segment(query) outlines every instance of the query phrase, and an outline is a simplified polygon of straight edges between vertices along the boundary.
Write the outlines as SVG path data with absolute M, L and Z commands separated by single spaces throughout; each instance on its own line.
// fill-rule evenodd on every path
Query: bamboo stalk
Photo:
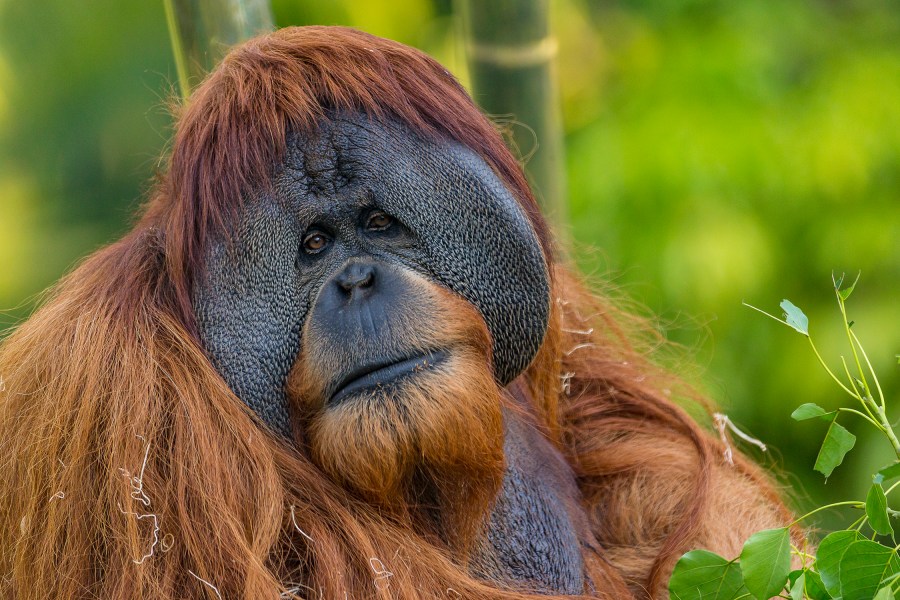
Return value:
M 163 0 L 178 74 L 179 86 L 183 97 L 187 98 L 190 92 L 223 57 L 230 47 L 256 35 L 270 31 L 275 27 L 268 0 Z
M 567 211 L 563 135 L 559 93 L 555 77 L 556 40 L 549 28 L 549 0 L 460 0 L 473 97 L 486 113 L 500 123 L 505 119 L 512 119 L 511 139 L 525 161 L 525 169 L 532 189 L 542 206 L 559 240 L 567 237 Z

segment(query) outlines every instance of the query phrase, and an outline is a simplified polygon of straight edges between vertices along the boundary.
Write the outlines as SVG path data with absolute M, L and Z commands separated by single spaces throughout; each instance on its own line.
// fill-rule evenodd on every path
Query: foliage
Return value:
M 888 442 L 896 457 L 895 462 L 874 472 L 866 499 L 836 502 L 815 509 L 785 527 L 757 532 L 746 541 L 739 558 L 731 561 L 705 550 L 695 550 L 684 555 L 677 564 L 669 585 L 671 597 L 680 600 L 713 600 L 751 597 L 763 600 L 774 597 L 817 600 L 836 598 L 846 600 L 891 599 L 900 584 L 900 558 L 891 519 L 900 513 L 890 508 L 887 495 L 900 485 L 900 445 L 887 415 L 886 399 L 875 371 L 847 316 L 846 302 L 854 290 L 858 279 L 845 288 L 842 276 L 834 281 L 834 290 L 850 349 L 850 361 L 841 356 L 842 374 L 835 373 L 822 358 L 809 331 L 809 321 L 804 312 L 788 300 L 782 301 L 783 318 L 752 308 L 789 327 L 806 338 L 817 359 L 840 389 L 853 399 L 852 406 L 842 406 L 830 412 L 812 403 L 801 404 L 790 416 L 797 421 L 821 419 L 829 423 L 814 468 L 828 478 L 854 446 L 855 436 L 836 421 L 842 415 L 855 415 L 871 426 Z M 832 532 L 823 538 L 814 555 L 808 553 L 808 548 L 791 544 L 791 529 L 818 512 L 837 507 L 846 507 L 864 511 L 848 528 Z M 791 570 L 792 555 L 801 568 Z M 882 484 L 895 479 L 886 491 Z M 861 533 L 865 530 L 871 534 L 870 540 Z
M 847 493 L 864 494 L 869 484 L 861 465 L 889 458 L 868 431 L 858 432 L 857 448 L 824 487 L 816 485 L 815 474 L 804 466 L 816 460 L 818 429 L 792 427 L 781 417 L 786 397 L 815 402 L 832 411 L 825 378 L 799 378 L 807 357 L 769 328 L 761 328 L 740 316 L 742 297 L 804 297 L 804 310 L 818 325 L 817 340 L 823 351 L 833 352 L 843 338 L 840 328 L 825 318 L 831 302 L 814 291 L 833 268 L 864 271 L 868 293 L 854 304 L 871 356 L 886 386 L 900 386 L 900 370 L 886 370 L 900 340 L 895 324 L 900 262 L 895 224 L 900 223 L 900 16 L 895 3 L 877 0 L 735 2 L 698 0 L 625 1 L 585 2 L 587 13 L 559 8 L 561 79 L 567 128 L 573 238 L 604 249 L 602 255 L 585 250 L 581 259 L 587 270 L 615 271 L 616 281 L 658 313 L 670 339 L 688 345 L 707 370 L 710 393 L 734 421 L 776 449 L 769 460 L 793 476 L 787 481 L 805 507 L 839 500 Z

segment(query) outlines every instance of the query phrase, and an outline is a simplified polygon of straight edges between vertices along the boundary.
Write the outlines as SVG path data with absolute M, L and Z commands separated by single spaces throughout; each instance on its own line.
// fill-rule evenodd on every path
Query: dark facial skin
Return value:
M 288 437 L 291 424 L 284 385 L 299 352 L 303 335 L 321 336 L 317 344 L 339 354 L 342 367 L 324 383 L 325 403 L 353 402 L 353 392 L 360 386 L 387 382 L 422 361 L 442 361 L 445 349 L 428 347 L 427 327 L 442 318 L 409 282 L 410 272 L 453 292 L 474 306 L 487 325 L 492 341 L 493 373 L 498 384 L 505 387 L 531 363 L 545 335 L 550 305 L 547 263 L 534 232 L 518 203 L 482 159 L 458 144 L 426 142 L 400 125 L 374 123 L 361 116 L 344 116 L 322 126 L 314 139 L 292 136 L 270 192 L 248 199 L 229 244 L 221 240 L 209 247 L 207 276 L 194 289 L 194 302 L 203 342 L 212 362 L 237 395 L 272 429 Z M 584 543 L 573 476 L 554 447 L 509 411 L 504 411 L 506 474 L 487 532 L 478 547 L 472 571 L 494 581 L 519 582 L 538 590 L 580 593 L 584 585 L 580 547 Z
M 336 293 L 336 278 L 350 277 L 349 264 L 372 271 L 378 291 L 368 307 L 385 318 L 372 322 L 369 332 L 389 352 L 405 352 L 401 342 L 391 339 L 389 314 L 414 300 L 404 295 L 404 290 L 387 284 L 393 266 L 410 269 L 462 296 L 479 310 L 493 338 L 493 363 L 497 383 L 505 386 L 530 363 L 542 341 L 549 313 L 549 288 L 546 262 L 532 228 L 515 199 L 482 160 L 461 145 L 429 143 L 398 125 L 375 124 L 362 117 L 344 117 L 322 127 L 316 140 L 292 137 L 284 164 L 274 180 L 274 193 L 249 200 L 230 247 L 221 241 L 209 249 L 208 276 L 195 290 L 195 305 L 203 341 L 216 367 L 235 392 L 274 430 L 287 434 L 290 425 L 282 387 L 299 349 L 301 331 L 318 298 L 323 312 L 311 316 L 328 320 L 329 294 Z M 338 324 L 331 332 L 341 344 L 342 326 Z

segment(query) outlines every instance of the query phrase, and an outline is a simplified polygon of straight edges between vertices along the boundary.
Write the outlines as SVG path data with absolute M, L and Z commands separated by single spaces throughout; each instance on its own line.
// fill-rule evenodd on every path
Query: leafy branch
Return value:
M 848 318 L 846 304 L 859 279 L 858 275 L 854 283 L 843 289 L 844 277 L 832 278 L 835 296 L 850 349 L 851 362 L 841 355 L 842 373 L 836 373 L 823 358 L 809 333 L 809 320 L 802 310 L 785 298 L 780 304 L 782 319 L 750 304 L 743 304 L 792 329 L 806 338 L 819 363 L 842 391 L 854 399 L 859 408 L 842 407 L 829 411 L 813 403 L 805 403 L 794 410 L 791 416 L 796 422 L 820 418 L 829 424 L 813 468 L 827 478 L 855 445 L 856 436 L 836 421 L 842 413 L 856 414 L 883 435 L 897 456 L 897 461 L 876 471 L 865 501 L 849 500 L 818 507 L 784 527 L 757 532 L 746 541 L 739 558 L 730 561 L 707 550 L 688 551 L 677 563 L 669 585 L 670 597 L 677 600 L 727 600 L 750 597 L 762 600 L 776 597 L 794 600 L 870 600 L 893 600 L 900 585 L 900 556 L 891 519 L 900 516 L 900 512 L 889 508 L 888 495 L 900 485 L 900 443 L 888 418 L 886 398 L 872 364 Z M 849 508 L 865 511 L 846 529 L 832 532 L 823 538 L 814 555 L 791 543 L 791 529 L 821 511 L 837 508 Z M 791 570 L 792 556 L 798 558 L 803 568 Z M 865 526 L 872 530 L 871 540 L 860 533 Z M 876 540 L 877 535 L 892 540 L 888 546 Z M 885 491 L 884 483 L 894 479 L 899 479 Z

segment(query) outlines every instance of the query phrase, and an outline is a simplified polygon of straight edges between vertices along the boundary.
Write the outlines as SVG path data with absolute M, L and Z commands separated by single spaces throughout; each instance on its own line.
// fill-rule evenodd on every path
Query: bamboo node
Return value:
M 558 50 L 558 43 L 555 37 L 548 36 L 535 42 L 526 44 L 508 45 L 498 45 L 469 42 L 467 50 L 472 60 L 489 63 L 505 67 L 519 67 L 530 66 L 549 62 L 556 57 Z

